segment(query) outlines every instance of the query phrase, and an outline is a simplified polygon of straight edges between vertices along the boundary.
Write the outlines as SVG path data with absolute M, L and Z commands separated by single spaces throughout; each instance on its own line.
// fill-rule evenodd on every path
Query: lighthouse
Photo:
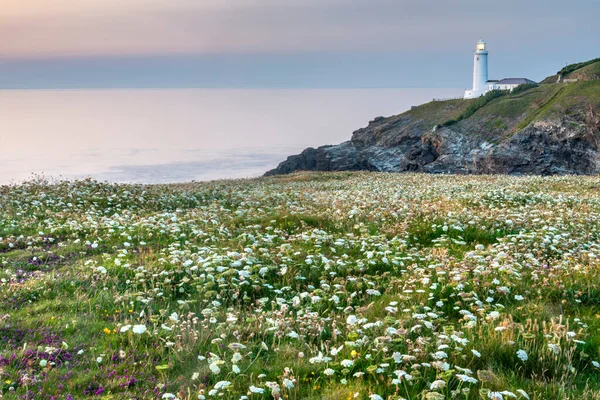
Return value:
M 476 98 L 482 96 L 489 90 L 488 85 L 488 53 L 485 41 L 482 39 L 477 43 L 474 55 L 473 90 L 466 90 L 464 97 L 466 99 Z

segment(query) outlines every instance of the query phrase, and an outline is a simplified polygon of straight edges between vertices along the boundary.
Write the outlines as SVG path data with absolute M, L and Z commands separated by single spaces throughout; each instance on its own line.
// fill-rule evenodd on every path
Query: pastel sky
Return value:
M 483 36 L 490 45 L 490 78 L 517 76 L 540 80 L 568 62 L 576 62 L 600 56 L 600 0 L 573 0 L 566 7 L 564 1 L 548 0 L 152 0 L 0 0 L 0 87 L 227 87 L 465 87 L 470 83 L 471 53 L 476 41 Z

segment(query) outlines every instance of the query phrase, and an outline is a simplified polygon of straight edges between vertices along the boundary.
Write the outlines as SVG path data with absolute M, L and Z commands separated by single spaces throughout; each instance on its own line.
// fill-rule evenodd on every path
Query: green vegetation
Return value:
M 52 183 L 38 180 L 0 189 L 0 397 L 8 399 L 327 399 L 466 399 L 524 399 L 551 400 L 600 399 L 600 177 L 540 177 L 399 175 L 370 173 L 305 173 L 252 180 L 169 185 L 118 185 L 88 181 Z M 565 105 L 570 93 L 592 93 L 596 88 L 587 82 L 564 86 L 545 114 Z M 532 99 L 546 90 L 539 86 L 518 94 Z M 477 112 L 508 101 L 512 96 L 501 96 Z
M 557 74 L 562 75 L 563 77 L 568 75 L 580 69 L 592 64 L 596 63 L 600 63 L 600 58 L 596 58 L 585 62 L 577 63 L 568 65 L 561 69 Z
M 516 131 L 519 131 L 525 128 L 531 123 L 549 110 L 560 97 L 560 95 L 564 89 L 564 87 L 559 87 L 551 97 L 547 97 L 544 101 L 536 105 L 537 106 L 535 110 L 530 110 L 526 117 L 522 119 L 516 127 Z
M 488 92 L 483 96 L 477 99 L 471 104 L 459 115 L 454 119 L 448 120 L 440 125 L 441 127 L 445 127 L 453 125 L 461 121 L 470 117 L 476 113 L 476 112 L 484 107 L 493 100 L 507 95 L 510 92 L 506 91 L 497 90 L 493 90 Z
M 529 83 L 527 84 L 523 84 L 518 86 L 512 90 L 511 94 L 514 96 L 527 91 L 531 89 L 535 88 L 539 86 L 537 83 Z
M 443 102 L 431 102 L 415 108 L 396 118 L 401 118 L 405 115 L 418 119 L 424 132 L 434 127 L 449 127 L 470 135 L 480 135 L 493 142 L 497 142 L 523 129 L 530 124 L 545 118 L 571 115 L 580 123 L 584 108 L 600 111 L 600 58 L 586 62 L 567 66 L 560 72 L 567 74 L 569 79 L 579 79 L 574 83 L 556 83 L 557 76 L 549 77 L 543 81 L 544 85 L 532 84 L 521 85 L 512 91 L 491 91 L 481 98 L 469 100 L 455 100 Z
M 567 79 L 576 79 L 582 81 L 600 80 L 600 61 L 583 67 L 568 75 Z

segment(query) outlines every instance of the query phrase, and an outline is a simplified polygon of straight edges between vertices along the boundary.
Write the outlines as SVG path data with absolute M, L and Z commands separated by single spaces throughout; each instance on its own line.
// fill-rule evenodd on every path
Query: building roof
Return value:
M 496 82 L 500 85 L 517 85 L 535 83 L 537 83 L 533 81 L 525 78 L 506 78 Z
M 499 82 L 499 80 L 488 80 L 487 83 L 495 83 Z

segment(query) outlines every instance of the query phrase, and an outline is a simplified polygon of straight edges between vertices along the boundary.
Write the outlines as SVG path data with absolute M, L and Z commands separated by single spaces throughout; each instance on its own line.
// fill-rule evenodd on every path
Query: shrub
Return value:
M 518 86 L 511 92 L 513 95 L 522 93 L 539 86 L 537 83 L 530 83 L 526 84 L 523 84 Z
M 572 64 L 566 66 L 556 73 L 564 76 L 593 63 L 600 62 L 600 58 L 595 59 L 584 62 Z

